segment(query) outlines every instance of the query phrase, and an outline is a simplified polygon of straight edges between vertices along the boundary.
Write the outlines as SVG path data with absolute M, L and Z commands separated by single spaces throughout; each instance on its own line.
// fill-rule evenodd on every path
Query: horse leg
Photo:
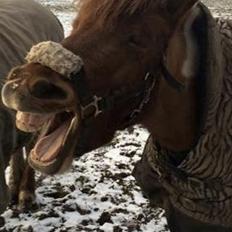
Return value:
M 22 149 L 18 149 L 11 157 L 10 164 L 10 176 L 9 180 L 10 198 L 10 204 L 13 205 L 17 205 L 18 203 L 18 199 L 20 183 L 22 178 L 25 167 L 25 162 L 23 156 Z
M 8 204 L 9 197 L 8 192 L 8 188 L 6 184 L 5 177 L 5 161 L 3 155 L 2 149 L 0 145 L 0 200 L 0 215 L 5 210 Z
M 35 183 L 34 176 L 35 174 L 33 169 L 29 166 L 28 162 L 24 160 L 22 149 L 20 149 L 15 153 L 14 153 L 11 159 L 10 164 L 10 171 L 11 169 L 10 176 L 9 185 L 11 196 L 11 204 L 14 205 L 18 205 L 19 210 L 26 210 L 30 209 L 33 205 L 35 201 Z
M 22 177 L 20 184 L 19 190 L 18 203 L 20 209 L 23 210 L 27 210 L 32 208 L 35 204 L 35 171 L 29 166 L 28 162 L 26 162 L 26 166 L 24 171 Z

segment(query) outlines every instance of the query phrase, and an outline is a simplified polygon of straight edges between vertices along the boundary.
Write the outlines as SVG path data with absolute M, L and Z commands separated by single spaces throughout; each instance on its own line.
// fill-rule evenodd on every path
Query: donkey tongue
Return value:
M 33 152 L 37 159 L 43 162 L 49 162 L 56 158 L 56 157 L 59 153 L 59 152 L 63 145 L 67 132 L 69 128 L 70 123 L 71 122 L 67 121 L 61 126 L 53 132 L 46 136 L 38 140 L 33 150 Z

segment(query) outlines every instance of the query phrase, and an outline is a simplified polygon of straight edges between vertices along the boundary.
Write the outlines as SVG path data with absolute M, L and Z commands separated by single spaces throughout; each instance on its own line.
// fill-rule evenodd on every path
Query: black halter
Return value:
M 126 117 L 124 122 L 125 127 L 130 126 L 143 109 L 144 107 L 149 101 L 157 79 L 153 75 L 149 73 L 146 74 L 144 79 L 141 83 L 137 89 L 129 90 L 125 88 L 119 89 L 114 91 L 106 97 L 97 96 L 92 93 L 85 78 L 84 69 L 82 68 L 79 72 L 70 76 L 72 82 L 78 96 L 80 103 L 81 111 L 82 125 L 80 133 L 79 142 L 76 148 L 76 156 L 79 157 L 88 151 L 88 141 L 91 136 L 92 131 L 90 125 L 92 125 L 97 117 L 102 113 L 110 110 L 114 108 L 115 106 L 125 102 L 132 99 L 139 103 L 136 108 L 129 113 L 128 117 Z M 164 78 L 169 84 L 178 91 L 180 91 L 183 89 L 183 85 L 174 79 L 164 65 L 161 69 L 161 73 Z
M 79 72 L 71 75 L 70 78 L 77 92 L 79 99 L 81 107 L 81 115 L 82 119 L 86 120 L 98 117 L 102 113 L 109 110 L 113 109 L 115 106 L 127 101 L 131 99 L 137 100 L 138 98 L 139 103 L 137 107 L 130 113 L 128 117 L 128 121 L 132 121 L 143 109 L 150 99 L 151 94 L 157 80 L 151 73 L 147 72 L 144 79 L 140 84 L 138 88 L 131 90 L 126 88 L 118 89 L 114 91 L 109 95 L 105 97 L 98 96 L 93 94 L 90 90 L 87 82 L 85 78 L 84 69 L 82 68 Z M 184 86 L 180 83 L 171 75 L 163 63 L 161 66 L 161 73 L 164 78 L 169 84 L 172 87 L 178 91 L 182 90 Z

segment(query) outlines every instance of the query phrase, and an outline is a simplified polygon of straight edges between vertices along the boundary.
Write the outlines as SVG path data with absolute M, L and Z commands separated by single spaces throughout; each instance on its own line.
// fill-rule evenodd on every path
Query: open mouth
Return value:
M 70 112 L 63 112 L 56 114 L 35 114 L 24 112 L 18 111 L 16 117 L 16 124 L 19 129 L 28 132 L 39 132 L 37 140 L 35 143 L 34 147 L 31 151 L 29 157 L 30 161 L 37 167 L 42 167 L 41 166 L 45 167 L 50 165 L 54 163 L 63 156 L 66 144 L 67 139 L 69 136 L 70 131 L 72 131 L 74 125 L 77 117 L 74 113 Z

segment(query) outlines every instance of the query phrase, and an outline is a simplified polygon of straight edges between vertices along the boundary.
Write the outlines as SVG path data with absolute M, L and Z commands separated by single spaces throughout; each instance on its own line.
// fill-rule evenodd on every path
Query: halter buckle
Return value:
M 102 99 L 102 97 L 99 97 L 95 95 L 93 97 L 93 101 L 88 104 L 84 106 L 81 106 L 81 113 L 83 118 L 88 118 L 92 116 L 93 114 L 95 118 L 96 117 L 103 112 L 99 108 L 99 103 Z

